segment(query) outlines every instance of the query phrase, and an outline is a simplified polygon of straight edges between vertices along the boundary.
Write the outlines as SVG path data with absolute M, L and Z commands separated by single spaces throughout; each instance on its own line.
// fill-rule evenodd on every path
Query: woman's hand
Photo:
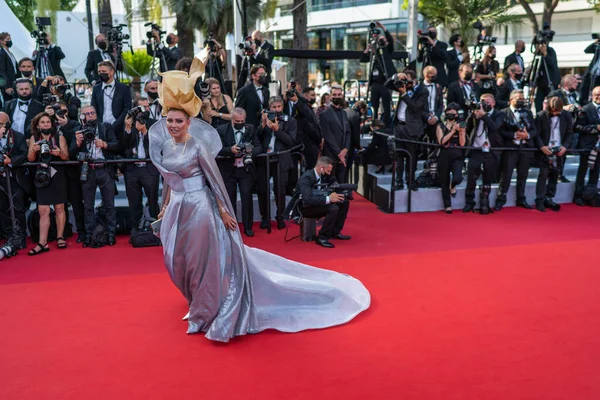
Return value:
M 222 214 L 221 212 L 221 217 L 226 228 L 232 231 L 237 229 L 237 221 L 227 212 L 223 212 Z
M 40 145 L 38 143 L 34 143 L 31 147 L 32 151 L 35 153 L 39 152 L 40 150 Z
M 158 220 L 162 219 L 167 209 L 167 206 L 169 205 L 163 205 L 163 206 L 157 217 Z
M 56 147 L 51 150 L 51 155 L 59 157 L 61 155 L 61 151 L 60 148 Z

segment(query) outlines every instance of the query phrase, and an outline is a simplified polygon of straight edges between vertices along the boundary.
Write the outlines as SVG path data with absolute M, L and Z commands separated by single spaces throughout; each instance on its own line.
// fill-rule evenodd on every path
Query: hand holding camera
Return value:
M 334 192 L 329 195 L 330 199 L 330 202 L 333 203 L 343 202 L 344 200 L 344 196 L 345 195 Z
M 522 128 L 524 129 L 517 131 L 516 136 L 517 139 L 520 140 L 527 140 L 529 135 L 526 128 Z
M 84 140 L 84 136 L 82 132 L 83 131 L 77 131 L 75 137 L 77 146 L 80 147 L 82 144 Z
M 94 143 L 97 148 L 104 149 L 107 147 L 107 143 L 100 139 L 95 139 Z
M 237 145 L 233 145 L 231 148 L 231 150 L 234 155 L 238 155 L 241 151 L 240 147 Z
M 130 133 L 133 125 L 133 118 L 131 115 L 127 115 L 124 121 L 125 123 L 125 131 Z

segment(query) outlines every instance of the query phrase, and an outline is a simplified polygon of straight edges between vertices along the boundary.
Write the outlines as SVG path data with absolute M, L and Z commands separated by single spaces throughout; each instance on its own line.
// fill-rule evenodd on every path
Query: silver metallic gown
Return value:
M 285 259 L 276 255 L 244 245 L 239 230 L 231 231 L 226 229 L 218 211 L 217 198 L 230 214 L 235 216 L 215 160 L 217 154 L 221 147 L 221 141 L 216 131 L 204 121 L 192 118 L 189 132 L 192 137 L 184 148 L 183 144 L 175 145 L 166 129 L 166 121 L 162 119 L 150 128 L 150 150 L 152 161 L 160 171 L 171 191 L 170 202 L 162 221 L 160 235 L 163 245 L 164 261 L 172 280 L 189 302 L 188 333 L 206 332 L 206 338 L 226 342 L 235 336 L 258 332 L 270 328 L 286 332 L 295 332 L 307 329 L 323 328 L 345 323 L 370 306 L 370 294 L 361 282 L 347 275 L 312 267 Z

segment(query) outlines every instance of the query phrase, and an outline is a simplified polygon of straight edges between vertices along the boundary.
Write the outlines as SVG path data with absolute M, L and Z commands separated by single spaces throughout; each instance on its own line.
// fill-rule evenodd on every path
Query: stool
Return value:
M 316 232 L 317 218 L 304 218 L 300 226 L 300 235 L 301 239 L 305 242 L 310 242 L 316 240 Z

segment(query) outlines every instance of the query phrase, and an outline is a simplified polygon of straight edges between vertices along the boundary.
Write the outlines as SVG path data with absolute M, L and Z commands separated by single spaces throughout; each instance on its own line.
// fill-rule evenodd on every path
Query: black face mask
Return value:
M 449 121 L 452 121 L 456 119 L 457 118 L 457 114 L 445 113 L 445 119 Z
M 261 46 L 262 43 L 261 40 L 256 39 L 254 42 L 257 47 Z
M 97 125 L 97 119 L 93 119 L 95 120 L 87 120 L 85 121 L 85 125 L 90 126 L 88 127 L 95 128 Z
M 430 78 L 430 82 L 432 82 L 432 83 L 437 81 L 437 75 L 435 75 Z
M 29 101 L 32 97 L 32 95 L 30 94 L 25 96 L 18 95 L 19 100 L 24 101 Z
M 469 81 L 471 80 L 473 75 L 472 72 L 469 72 L 465 74 L 464 79 L 465 81 Z
M 484 112 L 488 113 L 494 108 L 489 104 L 484 102 L 483 104 L 482 102 L 482 108 Z
M 12 40 L 10 40 L 6 42 L 6 46 L 7 48 L 11 48 L 13 44 Z
M 156 100 L 158 97 L 158 92 L 147 92 L 148 96 L 151 100 Z
M 267 83 L 267 76 L 265 75 L 260 75 L 258 79 L 258 83 L 261 85 L 266 85 Z
M 21 74 L 23 77 L 28 78 L 32 76 L 32 71 L 22 71 Z
M 514 78 L 516 79 L 514 80 L 520 81 L 522 79 L 523 75 L 522 73 L 517 73 L 519 74 L 515 74 Z
M 245 123 L 233 123 L 233 125 L 234 129 L 240 131 L 238 130 L 242 130 L 245 126 Z
M 108 46 L 108 45 L 106 41 L 102 41 L 98 43 L 98 45 L 99 49 L 103 50 L 107 50 Z
M 170 45 L 174 42 L 173 41 L 171 37 L 167 37 L 166 39 L 166 43 L 169 45 Z
M 105 73 L 101 73 L 100 72 L 99 77 L 102 82 L 108 82 L 110 78 L 109 75 L 110 74 Z
M 526 107 L 526 101 L 522 99 L 520 99 L 516 101 L 516 105 L 515 108 L 518 109 L 522 109 Z
M 41 134 L 48 135 L 52 134 L 53 130 L 50 128 L 45 129 L 39 128 L 38 129 L 39 133 Z
M 437 32 L 429 32 L 429 35 L 431 39 L 436 39 L 437 37 Z
M 314 105 L 316 103 L 316 99 L 309 99 L 309 103 L 310 105 Z
M 332 96 L 331 101 L 331 103 L 335 105 L 340 106 L 344 104 L 343 98 L 333 98 Z
M 490 54 L 490 59 L 494 60 L 496 58 L 496 54 L 492 54 L 491 56 Z

